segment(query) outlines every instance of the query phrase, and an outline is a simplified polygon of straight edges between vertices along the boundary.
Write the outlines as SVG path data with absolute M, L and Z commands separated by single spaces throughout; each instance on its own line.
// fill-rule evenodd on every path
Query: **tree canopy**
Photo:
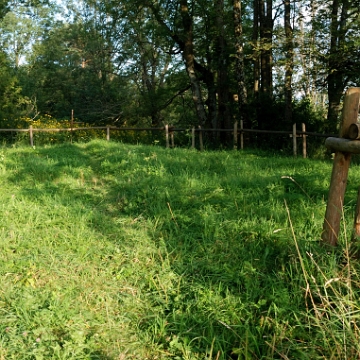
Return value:
M 340 0 L 326 1 L 302 0 L 176 0 L 137 0 L 111 1 L 88 0 L 59 2 L 54 0 L 14 0 L 0 3 L 1 52 L 0 57 L 0 121 L 26 116 L 33 118 L 45 113 L 60 119 L 68 118 L 73 110 L 78 120 L 93 124 L 159 126 L 165 123 L 177 126 L 203 126 L 209 128 L 230 128 L 235 121 L 243 120 L 248 128 L 277 129 L 287 126 L 306 113 L 307 119 L 319 131 L 333 131 L 337 128 L 343 93 L 347 87 L 357 85 L 359 76 L 359 1 Z M 311 112 L 325 115 L 314 121 L 310 120 Z M 226 136 L 219 135 L 218 141 L 227 142 Z

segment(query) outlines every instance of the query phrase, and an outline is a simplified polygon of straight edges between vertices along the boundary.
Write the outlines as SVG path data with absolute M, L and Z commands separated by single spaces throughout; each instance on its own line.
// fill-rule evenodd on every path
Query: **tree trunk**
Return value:
M 206 114 L 204 106 L 200 84 L 195 71 L 194 55 L 193 32 L 193 23 L 191 15 L 189 14 L 189 10 L 187 0 L 180 0 L 180 8 L 182 20 L 184 31 L 184 39 L 183 57 L 185 62 L 186 70 L 190 80 L 192 90 L 192 94 L 195 107 L 198 118 L 199 125 L 202 126 L 206 123 Z
M 341 107 L 341 100 L 345 85 L 345 79 L 344 68 L 342 62 L 341 52 L 345 44 L 345 38 L 347 30 L 346 27 L 346 23 L 349 7 L 349 2 L 345 0 L 342 3 L 342 8 L 339 0 L 334 0 L 332 4 L 330 31 L 331 32 L 329 58 L 328 81 L 328 110 L 326 131 L 335 131 L 339 122 L 339 118 Z
M 294 53 L 293 36 L 293 30 L 291 26 L 291 13 L 290 0 L 285 0 L 284 5 L 284 22 L 286 41 L 285 47 L 286 52 L 285 77 L 284 96 L 285 94 L 285 121 L 290 124 L 292 124 L 292 86 L 293 64 Z
M 228 69 L 228 58 L 226 48 L 226 43 L 224 29 L 224 4 L 223 0 L 216 0 L 216 16 L 217 38 L 217 44 L 216 48 L 218 57 L 216 62 L 217 68 L 217 84 L 218 106 L 218 121 L 220 128 L 224 129 L 231 127 L 229 104 L 229 92 Z M 222 132 L 220 136 L 222 142 L 228 142 L 230 133 L 226 133 Z
M 269 110 L 271 110 L 272 102 L 272 95 L 273 89 L 272 80 L 272 45 L 273 30 L 272 7 L 272 0 L 259 0 L 260 40 L 260 89 L 257 119 L 259 129 L 272 129 L 274 124 L 265 121 L 271 121 L 271 117 L 269 115 Z
M 260 79 L 260 70 L 259 47 L 259 0 L 254 0 L 253 3 L 253 31 L 252 35 L 253 51 L 253 74 L 254 80 L 253 78 L 254 83 L 253 87 L 254 95 L 255 99 L 258 99 Z
M 151 9 L 157 21 L 178 46 L 182 52 L 182 56 L 184 61 L 187 73 L 191 84 L 192 96 L 198 120 L 199 125 L 205 125 L 207 118 L 202 95 L 199 77 L 197 76 L 197 72 L 200 73 L 203 79 L 206 83 L 208 87 L 207 80 L 211 85 L 212 81 L 212 73 L 203 66 L 197 62 L 196 62 L 194 54 L 193 33 L 193 21 L 188 8 L 187 0 L 179 0 L 180 12 L 183 27 L 182 36 L 172 30 L 162 16 L 160 9 L 155 3 L 151 1 L 145 2 L 147 6 Z M 210 94 L 212 90 L 208 86 L 209 93 Z
M 272 0 L 260 0 L 260 25 L 261 59 L 261 90 L 262 94 L 265 94 L 272 98 L 272 44 L 273 30 L 272 7 Z
M 238 102 L 239 120 L 242 120 L 245 125 L 247 125 L 247 111 L 246 107 L 247 103 L 247 93 L 245 83 L 244 59 L 243 38 L 242 21 L 241 0 L 233 0 L 233 14 L 234 22 L 235 42 L 236 64 L 236 78 L 237 84 Z
M 260 17 L 259 13 L 260 5 L 260 0 L 253 0 L 253 20 L 252 43 L 252 52 L 253 74 L 253 101 L 255 117 L 257 123 L 257 127 L 260 128 L 261 126 L 260 95 L 259 97 L 260 85 L 260 53 L 259 30 Z

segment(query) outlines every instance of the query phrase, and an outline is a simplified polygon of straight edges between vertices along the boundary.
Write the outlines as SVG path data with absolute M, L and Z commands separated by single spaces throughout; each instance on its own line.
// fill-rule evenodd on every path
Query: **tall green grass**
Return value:
M 356 166 L 351 169 L 344 210 L 344 229 L 338 249 L 328 249 L 319 243 L 332 163 L 275 156 L 259 152 L 197 152 L 189 150 L 127 145 L 102 141 L 94 141 L 86 144 L 68 144 L 36 148 L 4 148 L 0 150 L 1 207 L 0 226 L 1 246 L 0 281 L 0 359 L 321 359 L 352 359 L 360 357 L 359 334 L 359 263 L 349 257 L 352 216 L 360 174 Z

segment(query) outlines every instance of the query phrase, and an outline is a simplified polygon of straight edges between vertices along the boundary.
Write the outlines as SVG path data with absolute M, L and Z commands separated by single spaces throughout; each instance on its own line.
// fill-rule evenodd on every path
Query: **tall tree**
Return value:
M 286 60 L 285 65 L 285 77 L 284 86 L 285 108 L 285 121 L 288 123 L 292 123 L 292 102 L 293 100 L 292 81 L 294 62 L 294 52 L 293 35 L 293 31 L 291 23 L 291 11 L 290 0 L 284 0 L 284 17 L 285 39 L 285 56 Z
M 25 62 L 25 56 L 30 53 L 33 45 L 40 39 L 43 32 L 49 30 L 47 25 L 51 22 L 52 14 L 54 7 L 46 2 L 36 1 L 31 2 L 21 1 L 15 1 L 8 4 L 9 6 L 5 8 L 7 10 L 3 12 L 1 18 L 1 7 L 0 10 L 0 16 L 1 46 L 9 55 L 13 62 L 15 67 L 18 68 L 21 60 Z
M 252 36 L 252 49 L 253 71 L 253 91 L 255 99 L 258 100 L 259 95 L 260 83 L 260 53 L 259 30 L 259 12 L 260 4 L 259 0 L 253 0 L 253 13 Z
M 254 76 L 254 90 L 256 97 L 256 112 L 258 127 L 261 128 L 270 128 L 273 126 L 269 123 L 265 124 L 265 121 L 269 119 L 268 111 L 272 104 L 273 88 L 273 32 L 274 28 L 273 11 L 273 0 L 254 0 L 253 7 L 253 34 L 252 38 L 253 42 Z
M 174 123 L 174 118 L 173 114 L 165 119 L 163 115 L 166 110 L 169 114 L 176 106 L 180 107 L 178 98 L 184 99 L 184 94 L 190 87 L 187 80 L 177 43 L 170 35 L 169 28 L 173 23 L 172 14 L 167 14 L 164 8 L 152 3 L 153 8 L 143 3 L 130 2 L 123 6 L 109 6 L 107 10 L 109 15 L 112 32 L 111 38 L 114 48 L 113 63 L 119 71 L 133 86 L 134 94 L 133 99 L 126 112 L 131 121 L 147 122 L 155 127 L 162 125 L 164 120 Z M 181 25 L 181 18 L 179 13 L 178 21 Z
M 331 13 L 330 36 L 329 65 L 328 74 L 328 98 L 329 102 L 328 113 L 328 127 L 333 129 L 335 124 L 337 124 L 340 110 L 340 103 L 345 84 L 344 69 L 341 68 L 342 59 L 340 57 L 340 52 L 345 49 L 345 43 L 347 28 L 347 19 L 349 7 L 349 2 L 345 0 L 341 3 L 341 0 L 335 0 L 332 2 Z
M 220 128 L 231 128 L 231 116 L 229 103 L 230 103 L 229 74 L 229 55 L 227 47 L 227 42 L 225 30 L 224 0 L 215 0 L 216 22 L 215 20 L 217 30 L 216 39 L 216 47 L 217 57 L 216 61 L 217 83 L 218 105 L 218 111 L 217 115 Z M 224 140 L 228 140 L 229 136 L 224 136 Z M 214 125 L 215 129 L 219 125 L 215 124 Z
M 86 113 L 86 118 L 104 122 L 126 117 L 159 126 L 164 119 L 185 119 L 178 109 L 188 109 L 188 100 L 192 101 L 191 116 L 186 120 L 187 124 L 227 128 L 233 121 L 233 93 L 238 95 L 237 111 L 240 119 L 249 118 L 248 125 L 257 123 L 258 127 L 266 129 L 276 128 L 281 121 L 291 122 L 293 92 L 316 100 L 315 90 L 326 89 L 329 109 L 327 122 L 329 129 L 336 124 L 344 87 L 359 82 L 360 64 L 358 60 L 359 39 L 359 1 L 339 0 L 320 2 L 313 0 L 231 0 L 176 0 L 133 0 L 109 1 L 95 0 L 67 1 L 68 6 L 56 22 L 53 16 L 43 16 L 46 12 L 53 13 L 56 8 L 51 0 L 16 0 L 2 22 L 2 45 L 12 57 L 14 67 L 18 67 L 25 94 L 44 111 L 52 111 L 58 115 L 68 113 L 72 106 L 77 108 L 77 114 Z M 246 103 L 255 100 L 256 114 L 246 112 Z M 36 86 L 32 88 L 25 75 L 25 68 Z M 33 57 L 23 57 L 31 52 Z M 127 96 L 122 92 L 125 85 Z M 296 66 L 299 70 L 294 77 Z
M 15 67 L 18 68 L 20 63 L 21 57 L 25 55 L 30 49 L 31 45 L 31 41 L 34 37 L 36 30 L 34 24 L 32 20 L 23 16 L 12 11 L 6 14 L 3 19 L 0 25 L 2 34 L 1 40 L 1 44 L 2 48 L 6 50 L 9 54 L 13 62 Z
M 189 8 L 187 0 L 180 0 L 179 2 L 183 28 L 183 49 L 182 47 L 183 54 L 186 70 L 190 80 L 192 91 L 193 99 L 198 117 L 199 125 L 204 125 L 206 122 L 206 114 L 203 99 L 200 83 L 198 77 L 196 73 L 195 64 L 194 44 L 193 33 L 193 18 Z
M 101 35 L 88 24 L 78 23 L 69 25 L 67 24 L 57 23 L 40 44 L 37 45 L 27 67 L 27 75 L 23 79 L 24 92 L 31 98 L 36 99 L 39 110 L 60 118 L 68 117 L 73 108 L 77 117 L 87 122 L 111 123 L 121 115 L 122 80 L 115 76 L 107 63 L 106 58 L 103 52 L 106 47 L 105 41 Z M 105 58 L 100 59 L 101 55 Z
M 152 11 L 159 24 L 163 27 L 167 34 L 177 45 L 182 55 L 186 70 L 191 86 L 193 100 L 199 125 L 204 125 L 207 121 L 207 117 L 201 86 L 199 75 L 203 78 L 204 81 L 211 81 L 212 76 L 205 67 L 196 61 L 194 49 L 194 28 L 193 15 L 187 0 L 179 0 L 179 14 L 180 20 L 177 24 L 173 24 L 173 28 L 170 28 L 166 19 L 162 15 L 161 8 L 150 1 L 145 4 L 152 10 Z
M 341 105 L 341 100 L 345 87 L 350 83 L 354 83 L 358 78 L 360 67 L 358 59 L 359 50 L 359 43 L 358 38 L 360 34 L 359 25 L 360 7 L 358 1 L 354 2 L 347 0 L 333 0 L 328 9 L 330 22 L 329 35 L 330 41 L 326 55 L 327 63 L 327 81 L 328 103 L 327 130 L 334 131 L 339 121 L 339 117 Z
M 238 105 L 239 119 L 245 122 L 248 120 L 246 107 L 247 103 L 247 92 L 245 78 L 244 53 L 244 40 L 243 36 L 242 15 L 242 11 L 241 0 L 233 0 L 233 8 L 234 30 L 235 36 L 234 43 L 235 41 L 236 73 L 237 91 L 238 99 L 237 97 Z
M 260 12 L 259 16 L 260 22 L 260 31 L 261 53 L 261 92 L 270 98 L 272 97 L 273 85 L 273 78 L 272 65 L 273 59 L 272 55 L 273 47 L 273 30 L 274 26 L 273 15 L 273 0 L 260 0 Z
M 0 50 L 0 126 L 5 128 L 12 127 L 12 119 L 22 115 L 26 115 L 27 113 L 28 107 L 31 107 L 31 101 L 27 97 L 23 95 L 16 73 L 6 53 Z

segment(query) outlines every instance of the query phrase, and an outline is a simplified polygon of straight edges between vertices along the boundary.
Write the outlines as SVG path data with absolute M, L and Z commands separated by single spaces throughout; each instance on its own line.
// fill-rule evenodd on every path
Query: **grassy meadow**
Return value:
M 181 149 L 168 150 L 153 146 L 134 146 L 96 140 L 85 144 L 67 144 L 44 147 L 0 148 L 1 209 L 0 226 L 1 246 L 0 279 L 0 359 L 102 359 L 106 360 L 147 359 L 353 359 L 360 357 L 359 302 L 360 268 L 358 260 L 348 257 L 350 237 L 357 189 L 360 184 L 360 169 L 355 165 L 351 167 L 344 209 L 344 219 L 340 247 L 329 249 L 319 244 L 331 171 L 332 162 L 286 157 L 251 151 L 199 152 Z

